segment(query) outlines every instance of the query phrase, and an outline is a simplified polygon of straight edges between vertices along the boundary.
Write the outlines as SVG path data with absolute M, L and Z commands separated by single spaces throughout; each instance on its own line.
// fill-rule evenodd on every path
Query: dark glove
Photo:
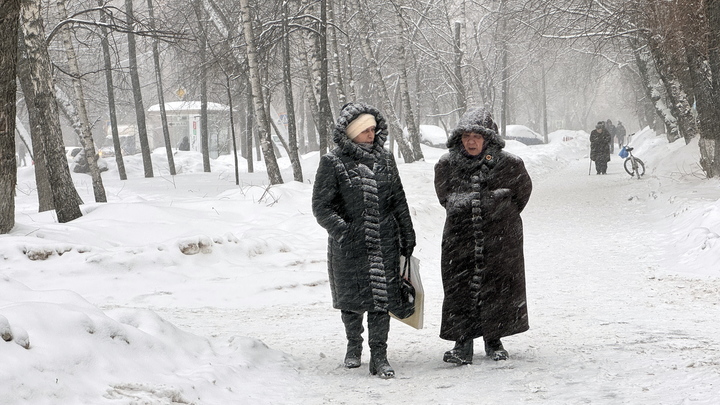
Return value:
M 400 248 L 400 254 L 405 257 L 407 258 L 411 257 L 414 249 L 414 246 L 406 246 Z

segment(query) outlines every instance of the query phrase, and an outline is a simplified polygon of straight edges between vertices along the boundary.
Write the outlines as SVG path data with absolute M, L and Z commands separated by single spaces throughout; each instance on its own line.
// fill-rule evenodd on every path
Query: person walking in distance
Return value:
M 26 158 L 27 150 L 25 146 L 22 142 L 18 142 L 20 143 L 17 143 L 17 150 L 18 158 L 17 165 L 18 167 L 27 165 Z
M 334 130 L 333 138 L 338 147 L 321 157 L 313 188 L 312 205 L 313 213 L 319 224 L 328 231 L 328 269 L 333 307 L 340 310 L 348 342 L 344 363 L 347 368 L 360 367 L 363 344 L 363 316 L 367 311 L 368 341 L 371 353 L 369 368 L 371 374 L 384 378 L 393 378 L 395 373 L 387 359 L 387 341 L 390 325 L 390 312 L 396 313 L 403 308 L 399 262 L 400 256 L 411 257 L 415 244 L 415 235 L 407 202 L 394 157 L 384 146 L 388 133 L 386 120 L 377 109 L 367 104 L 357 102 L 343 105 Z
M 443 361 L 458 365 L 473 363 L 473 340 L 482 336 L 486 355 L 497 361 L 507 359 L 509 355 L 501 342 L 501 338 L 527 331 L 529 327 L 527 308 L 523 246 L 523 225 L 520 215 L 531 196 L 532 182 L 522 160 L 518 157 L 503 150 L 506 142 L 498 136 L 497 127 L 488 111 L 479 107 L 465 112 L 447 142 L 449 152 L 441 157 L 435 167 L 434 183 L 439 201 L 446 211 L 446 219 L 442 237 L 441 272 L 444 293 L 440 338 L 455 342 L 453 349 L 444 353 Z
M 607 119 L 605 123 L 605 131 L 608 132 L 608 133 L 610 137 L 610 141 L 608 145 L 610 155 L 614 152 L 614 139 L 616 132 L 616 127 L 612 122 L 610 119 Z
M 590 133 L 590 146 L 591 144 L 590 156 L 591 160 L 595 162 L 596 172 L 598 175 L 607 173 L 607 166 L 610 156 L 609 146 L 611 143 L 610 135 L 605 128 L 605 124 L 603 121 L 599 121 L 596 125 L 595 129 Z
M 618 121 L 618 123 L 616 127 L 616 131 L 615 135 L 617 139 L 618 144 L 618 148 L 620 149 L 624 146 L 624 142 L 626 134 L 626 130 L 624 126 L 621 121 Z

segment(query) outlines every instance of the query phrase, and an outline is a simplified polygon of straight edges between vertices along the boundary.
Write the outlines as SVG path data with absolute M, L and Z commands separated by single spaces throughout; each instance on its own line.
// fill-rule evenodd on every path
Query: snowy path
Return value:
M 442 353 L 453 345 L 438 338 L 442 294 L 438 268 L 440 237 L 444 215 L 433 194 L 431 163 L 400 165 L 404 181 L 418 187 L 406 190 L 420 239 L 416 254 L 422 260 L 426 299 L 426 328 L 418 331 L 393 321 L 389 342 L 389 359 L 398 377 L 387 382 L 369 375 L 367 343 L 361 369 L 345 370 L 341 365 L 345 342 L 338 311 L 331 309 L 328 285 L 310 287 L 314 301 L 253 308 L 198 308 L 192 311 L 167 307 L 151 308 L 176 325 L 198 334 L 210 333 L 219 340 L 237 334 L 254 337 L 292 356 L 291 366 L 304 388 L 286 403 L 319 404 L 514 404 L 521 403 L 554 404 L 712 404 L 720 395 L 720 337 L 716 333 L 718 288 L 714 283 L 655 277 L 655 272 L 661 264 L 663 235 L 647 224 L 657 220 L 646 204 L 652 180 L 630 180 L 616 159 L 611 163 L 608 176 L 586 175 L 587 161 L 574 161 L 569 167 L 535 181 L 533 195 L 524 215 L 531 330 L 503 340 L 512 357 L 506 362 L 490 362 L 478 346 L 474 365 L 457 367 L 442 363 Z M 310 258 L 316 271 L 324 271 L 323 256 Z

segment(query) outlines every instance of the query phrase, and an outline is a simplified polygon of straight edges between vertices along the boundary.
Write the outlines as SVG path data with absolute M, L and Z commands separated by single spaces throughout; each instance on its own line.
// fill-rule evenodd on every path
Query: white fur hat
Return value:
M 347 126 L 346 131 L 347 136 L 352 140 L 369 127 L 376 126 L 376 122 L 375 117 L 371 114 L 366 113 L 360 115 L 356 118 Z

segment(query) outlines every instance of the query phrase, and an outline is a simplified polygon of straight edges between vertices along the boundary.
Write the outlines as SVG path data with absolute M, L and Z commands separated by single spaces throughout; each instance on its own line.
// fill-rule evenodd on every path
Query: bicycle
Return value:
M 624 168 L 627 173 L 633 178 L 636 174 L 639 180 L 645 173 L 645 169 L 644 162 L 640 159 L 636 157 L 632 154 L 634 148 L 627 145 L 622 148 L 626 153 L 626 158 L 624 162 Z M 622 150 L 620 155 L 623 155 Z

